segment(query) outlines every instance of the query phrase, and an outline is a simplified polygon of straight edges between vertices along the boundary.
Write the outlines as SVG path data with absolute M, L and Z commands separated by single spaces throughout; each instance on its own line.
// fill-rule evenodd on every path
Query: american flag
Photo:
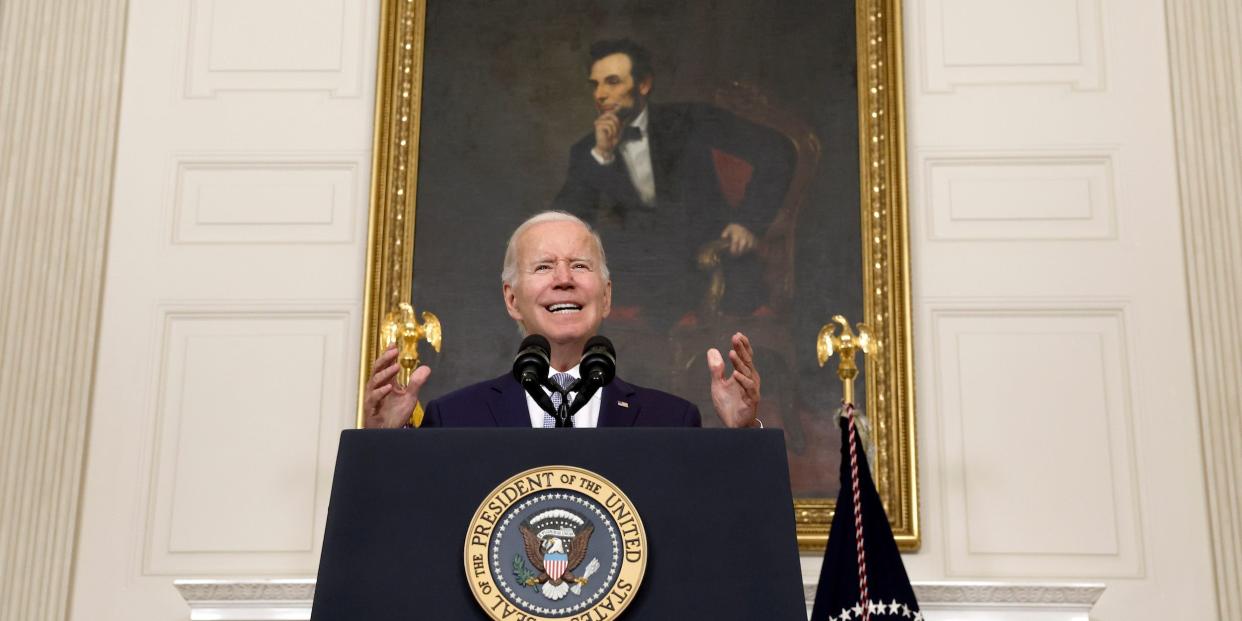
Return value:
M 920 610 L 881 502 L 871 477 L 864 450 L 853 428 L 854 407 L 847 403 L 845 415 L 840 421 L 842 436 L 841 487 L 810 621 L 922 621 L 924 617 Z

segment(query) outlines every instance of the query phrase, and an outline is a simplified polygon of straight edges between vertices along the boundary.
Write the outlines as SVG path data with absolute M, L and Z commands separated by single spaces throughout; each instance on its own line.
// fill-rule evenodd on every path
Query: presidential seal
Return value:
M 465 573 L 472 592 L 487 615 L 498 621 L 543 621 L 547 620 L 596 621 L 615 618 L 629 605 L 641 584 L 647 557 L 646 536 L 640 517 L 627 497 L 608 480 L 590 471 L 568 466 L 548 466 L 521 472 L 503 483 L 483 499 L 470 524 L 464 548 Z

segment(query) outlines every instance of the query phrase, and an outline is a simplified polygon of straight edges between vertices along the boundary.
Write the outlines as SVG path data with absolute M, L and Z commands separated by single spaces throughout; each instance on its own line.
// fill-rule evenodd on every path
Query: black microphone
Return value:
M 613 380 L 616 373 L 616 355 L 614 347 L 609 339 L 599 335 L 590 338 L 584 347 L 583 354 L 579 366 L 580 373 L 582 378 L 580 382 L 586 385 L 578 393 L 569 409 L 570 416 L 581 410 L 599 389 Z
M 590 338 L 585 345 L 580 363 L 580 369 L 582 377 L 587 379 L 588 383 L 598 388 L 608 384 L 615 377 L 616 369 L 616 352 L 610 340 L 603 336 L 597 335 Z
M 544 411 L 555 417 L 557 412 L 548 395 L 540 388 L 547 381 L 550 365 L 550 345 L 547 339 L 541 335 L 533 334 L 526 337 L 522 342 L 517 355 L 514 360 L 512 373 L 515 379 L 522 385 L 524 389 Z
M 547 339 L 541 335 L 533 334 L 528 336 L 522 341 L 517 355 L 514 360 L 512 374 L 524 386 L 530 382 L 541 383 L 548 373 L 550 365 L 550 345 Z

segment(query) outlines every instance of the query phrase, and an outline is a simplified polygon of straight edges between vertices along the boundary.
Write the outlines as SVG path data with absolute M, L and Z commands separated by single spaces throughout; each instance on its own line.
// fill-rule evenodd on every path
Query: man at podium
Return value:
M 611 282 L 600 236 L 583 221 L 565 212 L 545 211 L 526 220 L 511 235 L 506 250 L 502 276 L 502 293 L 507 312 L 527 335 L 544 335 L 550 347 L 550 376 L 562 388 L 572 385 L 579 376 L 578 364 L 588 340 L 595 336 L 611 308 Z M 553 419 L 510 373 L 457 390 L 430 402 L 425 409 L 423 426 L 466 427 L 555 427 Z M 572 418 L 573 427 L 701 426 L 698 408 L 687 400 L 657 390 L 635 386 L 615 377 L 592 397 Z M 715 347 L 707 352 L 713 407 L 727 427 L 762 427 L 756 415 L 760 398 L 760 379 L 747 336 L 735 333 L 728 354 L 734 370 L 726 377 L 723 357 Z M 364 425 L 368 428 L 398 428 L 406 425 L 418 402 L 419 389 L 427 382 L 432 369 L 424 365 L 415 370 L 404 388 L 397 385 L 397 348 L 391 347 L 374 361 L 364 400 Z M 572 399 L 577 395 L 548 392 L 551 399 Z

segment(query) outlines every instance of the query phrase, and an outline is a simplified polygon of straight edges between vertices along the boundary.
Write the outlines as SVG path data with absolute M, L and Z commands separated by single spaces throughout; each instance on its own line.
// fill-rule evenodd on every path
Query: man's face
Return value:
M 538 223 L 524 231 L 516 245 L 518 273 L 514 285 L 505 284 L 503 289 L 507 311 L 512 318 L 521 323 L 528 334 L 542 334 L 554 345 L 583 342 L 597 333 L 602 320 L 610 313 L 611 283 L 604 281 L 599 271 L 602 264 L 591 235 L 580 223 L 564 221 Z
M 595 105 L 599 114 L 610 112 L 614 113 L 623 121 L 629 121 L 640 113 L 653 84 L 650 75 L 636 86 L 632 73 L 632 62 L 627 54 L 617 53 L 599 59 L 592 65 L 588 81 L 592 85 Z

